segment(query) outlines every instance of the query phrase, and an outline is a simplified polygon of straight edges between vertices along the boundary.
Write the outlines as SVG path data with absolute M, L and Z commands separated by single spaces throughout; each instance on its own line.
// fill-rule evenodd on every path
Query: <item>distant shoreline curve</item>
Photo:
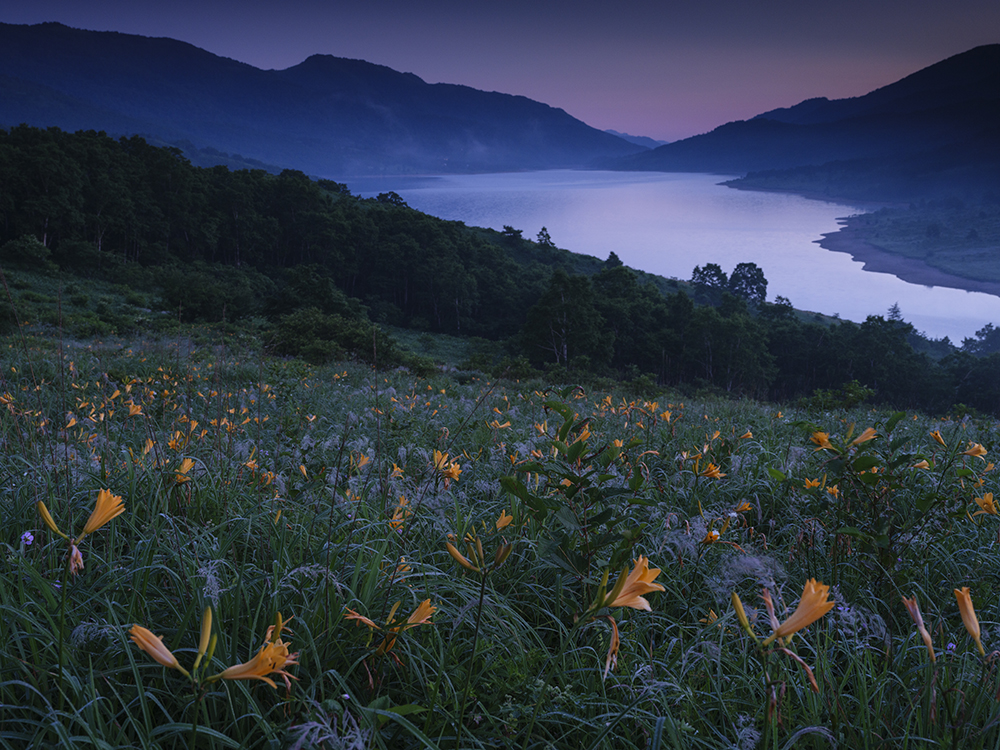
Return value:
M 939 286 L 989 294 L 1000 297 L 1000 282 L 981 281 L 952 275 L 932 266 L 921 260 L 890 253 L 867 241 L 861 233 L 849 227 L 844 227 L 840 230 L 822 235 L 822 239 L 815 241 L 819 246 L 831 251 L 848 253 L 856 260 L 863 263 L 863 270 L 873 272 L 891 274 L 908 283 L 930 286 Z
M 862 232 L 845 225 L 835 232 L 821 234 L 822 239 L 813 241 L 819 246 L 830 251 L 847 253 L 863 264 L 863 271 L 892 274 L 904 282 L 931 287 L 936 286 L 983 293 L 1000 297 L 1000 282 L 983 281 L 950 274 L 923 261 L 889 252 L 868 241 Z M 737 190 L 794 194 L 808 199 L 836 203 L 845 203 L 874 208 L 899 204 L 887 202 L 861 201 L 801 190 L 763 187 L 741 184 L 741 178 L 718 183 Z

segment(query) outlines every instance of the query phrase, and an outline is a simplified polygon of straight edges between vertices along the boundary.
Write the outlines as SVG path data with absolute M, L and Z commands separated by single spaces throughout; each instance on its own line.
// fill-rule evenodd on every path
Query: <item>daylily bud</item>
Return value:
M 44 502 L 38 500 L 37 507 L 39 512 L 45 525 L 54 533 L 68 541 L 69 537 L 60 530 L 56 525 Z
M 497 548 L 494 559 L 494 569 L 503 564 L 512 551 L 513 545 L 505 542 Z
M 623 569 L 619 576 L 613 589 L 605 596 L 601 606 L 611 606 L 611 603 L 615 601 L 624 589 L 628 574 L 628 569 Z M 606 583 L 609 576 L 609 572 L 605 572 L 605 583 L 604 587 L 606 587 Z
M 453 545 L 449 542 L 446 542 L 446 546 L 450 555 L 463 567 L 473 572 L 477 573 L 481 572 L 480 568 L 476 566 L 467 558 Z
M 741 601 L 737 593 L 733 592 L 731 595 L 731 600 L 739 622 L 741 626 L 756 641 L 757 637 L 749 623 L 748 619 Z
M 212 622 L 212 610 L 209 605 L 204 611 L 201 629 L 198 652 L 193 669 L 197 669 L 207 651 L 210 642 Z
M 477 557 L 477 561 L 480 566 L 483 566 L 485 563 L 485 556 L 481 540 L 477 537 L 475 542 L 476 546 Z

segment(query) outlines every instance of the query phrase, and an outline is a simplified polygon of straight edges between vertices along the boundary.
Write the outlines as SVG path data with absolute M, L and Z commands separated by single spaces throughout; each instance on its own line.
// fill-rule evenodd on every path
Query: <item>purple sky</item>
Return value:
M 670 141 L 707 131 L 722 123 L 816 96 L 837 98 L 860 95 L 976 45 L 1000 42 L 1000 3 L 996 0 L 827 0 L 821 3 L 796 0 L 646 0 L 553 2 L 516 0 L 482 3 L 471 0 L 199 0 L 100 0 L 0 0 L 0 23 L 57 21 L 79 28 L 171 37 L 262 68 L 287 68 L 316 53 L 363 59 L 417 75 L 427 81 L 454 83 L 525 96 L 562 108 L 591 125 Z

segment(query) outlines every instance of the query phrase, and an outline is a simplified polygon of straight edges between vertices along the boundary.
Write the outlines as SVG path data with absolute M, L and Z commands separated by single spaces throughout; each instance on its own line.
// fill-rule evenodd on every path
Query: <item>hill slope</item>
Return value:
M 986 190 L 1000 181 L 1000 44 L 978 47 L 917 72 L 897 82 L 860 97 L 840 100 L 810 99 L 795 106 L 764 113 L 750 120 L 727 123 L 710 132 L 616 161 L 617 168 L 671 171 L 703 171 L 733 174 L 753 173 L 735 186 L 791 189 L 867 199 L 904 200 L 956 190 Z
M 250 158 L 326 176 L 389 172 L 446 172 L 585 167 L 597 159 L 628 155 L 642 148 L 590 127 L 559 109 L 525 98 L 448 84 L 429 84 L 415 76 L 363 61 L 316 55 L 287 70 L 261 70 L 172 39 L 79 30 L 53 23 L 29 26 L 0 24 L 0 125 L 57 126 L 66 130 L 95 129 L 118 134 L 141 134 L 239 153 Z

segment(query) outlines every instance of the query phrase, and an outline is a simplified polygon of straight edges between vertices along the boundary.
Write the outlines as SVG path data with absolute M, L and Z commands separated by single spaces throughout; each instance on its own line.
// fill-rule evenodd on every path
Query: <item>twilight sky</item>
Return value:
M 976 45 L 1000 42 L 1000 2 L 993 0 L 826 0 L 819 2 L 796 0 L 582 0 L 554 2 L 547 0 L 284 0 L 97 0 L 0 0 L 0 22 L 21 24 L 56 21 L 78 28 L 174 38 L 261 68 L 286 69 L 317 53 L 363 59 L 417 75 L 427 81 L 453 83 L 525 96 L 559 107 L 595 127 L 672 140 L 704 132 L 718 125 L 815 96 L 838 98 L 860 95 Z

